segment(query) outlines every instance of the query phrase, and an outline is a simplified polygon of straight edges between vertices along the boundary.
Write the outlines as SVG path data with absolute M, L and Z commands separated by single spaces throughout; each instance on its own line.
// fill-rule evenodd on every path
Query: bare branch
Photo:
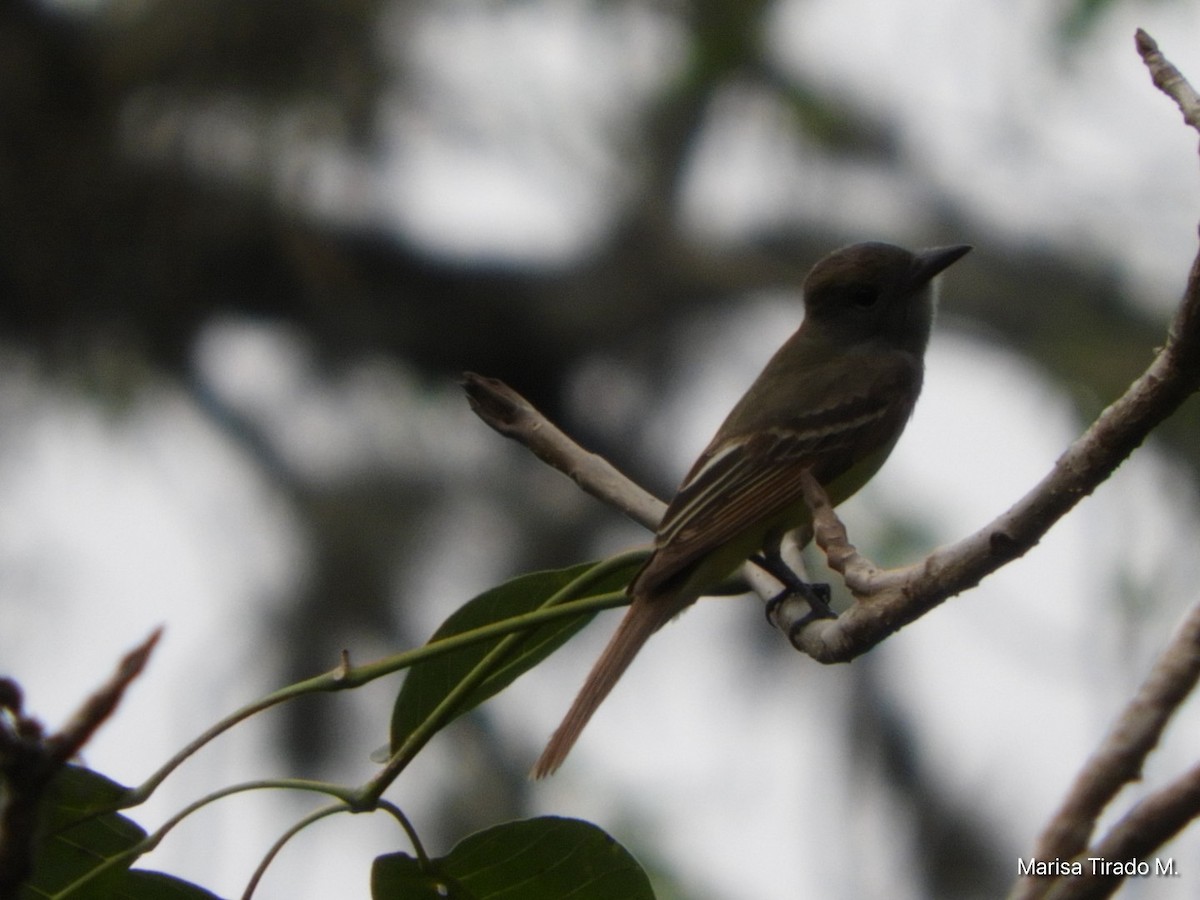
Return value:
M 1129 703 L 1105 739 L 1079 773 L 1066 798 L 1037 841 L 1033 857 L 1039 860 L 1070 859 L 1084 855 L 1112 859 L 1143 855 L 1160 846 L 1200 811 L 1200 769 L 1142 802 L 1097 846 L 1087 850 L 1098 818 L 1123 786 L 1140 778 L 1145 759 L 1156 746 L 1170 718 L 1200 680 L 1200 603 L 1192 608 L 1133 699 Z M 1059 897 L 1057 885 L 1046 878 L 1024 877 L 1011 894 L 1012 900 L 1027 900 L 1047 896 Z
M 878 581 L 883 571 L 860 553 L 854 545 L 850 544 L 845 526 L 837 516 L 826 492 L 809 470 L 801 474 L 805 501 L 813 515 L 814 541 L 823 552 L 831 569 L 842 576 L 848 589 L 859 598 L 869 597 L 879 589 Z
M 1068 448 L 1047 476 L 1009 510 L 976 533 L 906 568 L 884 571 L 858 565 L 848 587 L 868 603 L 856 603 L 836 620 L 818 619 L 794 637 L 796 646 L 820 662 L 845 662 L 865 652 L 891 634 L 1031 549 L 1058 520 L 1105 480 L 1143 442 L 1150 432 L 1200 387 L 1200 255 L 1192 266 L 1184 298 L 1171 325 L 1165 346 L 1156 355 L 1147 371 Z M 651 528 L 661 515 L 662 505 L 601 458 L 581 449 L 514 391 L 497 380 L 468 375 L 464 381 L 474 409 L 492 428 L 529 446 L 538 456 L 570 476 L 588 492 Z
M 1136 47 L 1151 75 L 1154 85 L 1175 101 L 1183 114 L 1184 120 L 1190 127 L 1200 132 L 1200 95 L 1192 87 L 1176 67 L 1167 60 L 1160 52 L 1156 41 L 1140 27 L 1135 34 Z
M 1042 480 L 1009 510 L 972 535 L 907 567 L 882 571 L 852 553 L 842 562 L 851 592 L 860 600 L 836 619 L 816 619 L 792 638 L 797 648 L 823 663 L 844 662 L 859 656 L 896 631 L 1031 549 L 1058 520 L 1111 475 L 1154 429 L 1200 387 L 1200 255 L 1192 267 L 1184 297 L 1169 330 L 1165 346 L 1157 353 L 1147 371 L 1072 444 Z M 468 374 L 463 381 L 475 411 L 495 430 L 528 446 L 538 456 L 574 479 L 584 490 L 653 529 L 665 506 L 601 458 L 582 449 L 517 393 L 498 380 Z M 829 536 L 830 521 L 837 522 L 831 511 L 822 515 Z
M 1200 813 L 1200 766 L 1196 766 L 1174 781 L 1138 802 L 1091 851 L 1092 856 L 1106 860 L 1143 859 L 1172 838 Z M 1068 891 L 1061 898 L 1075 897 Z
M 72 717 L 64 728 L 46 739 L 45 746 L 51 761 L 61 765 L 74 757 L 116 708 L 128 687 L 142 672 L 161 636 L 163 630 L 159 627 L 151 633 L 148 638 L 123 657 L 109 680 L 88 698 Z
M 473 411 L 494 430 L 523 444 L 542 460 L 570 477 L 586 492 L 654 531 L 666 508 L 665 504 L 621 473 L 606 460 L 582 448 L 547 419 L 522 396 L 500 380 L 466 372 L 461 382 Z
M 1117 888 L 1125 875 L 1096 869 L 1092 860 L 1143 858 L 1172 837 L 1200 813 L 1200 766 L 1140 802 L 1096 845 L 1087 850 L 1099 816 L 1123 786 L 1139 778 L 1146 758 L 1157 744 L 1170 718 L 1200 680 L 1200 603 L 1192 608 L 1147 678 L 1098 749 L 1086 763 L 1061 806 L 1036 842 L 1035 860 L 1086 859 L 1082 876 L 1020 879 L 1011 896 L 1015 899 L 1108 897 Z M 1162 402 L 1164 410 L 1182 394 L 1195 390 L 1195 374 L 1200 355 L 1200 255 L 1192 265 L 1184 298 L 1172 322 L 1167 343 L 1148 371 L 1118 403 L 1146 408 Z M 1200 97 L 1176 67 L 1163 56 L 1153 38 L 1139 28 L 1135 43 L 1155 85 L 1177 103 L 1187 124 L 1200 133 Z M 1158 390 L 1167 390 L 1166 398 L 1155 400 Z
M 1054 524 L 1099 485 L 1169 416 L 1200 387 L 1200 259 L 1198 255 L 1193 264 L 1183 298 L 1170 327 L 1165 346 L 1159 350 L 1148 369 L 1065 451 L 1048 474 L 1011 509 L 969 537 L 932 553 L 923 561 L 906 568 L 876 572 L 868 578 L 858 599 L 870 599 L 870 603 L 856 603 L 836 620 L 816 620 L 792 640 L 797 647 L 824 663 L 850 660 L 952 596 L 978 584 L 985 577 L 1030 550 Z
M 1061 878 L 1051 883 L 1045 892 L 1019 896 L 1037 897 L 1046 900 L 1093 900 L 1111 896 L 1130 874 L 1126 863 L 1131 860 L 1143 861 L 1156 849 L 1168 841 L 1200 813 L 1200 765 L 1135 805 L 1130 812 L 1117 823 L 1106 838 L 1087 852 L 1087 858 L 1081 858 L 1082 874 Z M 1173 860 L 1146 861 L 1146 874 L 1167 875 L 1182 874 Z

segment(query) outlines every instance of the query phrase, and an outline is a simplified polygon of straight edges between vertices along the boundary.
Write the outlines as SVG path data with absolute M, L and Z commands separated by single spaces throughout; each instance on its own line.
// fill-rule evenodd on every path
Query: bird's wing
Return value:
M 743 532 L 795 505 L 802 498 L 801 473 L 808 468 L 822 485 L 828 486 L 852 466 L 893 441 L 912 410 L 911 391 L 895 389 L 894 382 L 889 390 L 866 390 L 846 396 L 842 402 L 810 413 L 796 415 L 783 424 L 730 437 L 710 447 L 695 463 L 664 515 L 657 534 L 655 552 L 632 584 L 635 591 L 652 593 L 689 571 L 692 565 Z M 846 497 L 833 496 L 835 504 Z

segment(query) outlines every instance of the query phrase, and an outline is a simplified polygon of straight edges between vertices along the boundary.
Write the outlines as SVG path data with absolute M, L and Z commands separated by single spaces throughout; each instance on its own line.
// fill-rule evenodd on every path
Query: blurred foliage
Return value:
M 1059 33 L 1067 43 L 1078 41 L 1087 35 L 1103 15 L 1117 4 L 1118 0 L 1074 0 L 1064 5 L 1060 17 Z
M 682 34 L 687 50 L 661 90 L 632 112 L 616 148 L 620 204 L 586 253 L 551 264 L 438 255 L 405 231 L 320 214 L 281 167 L 298 145 L 328 146 L 368 164 L 384 151 L 380 105 L 385 95 L 418 97 L 426 109 L 450 102 L 413 77 L 405 41 L 384 41 L 381 33 L 403 34 L 436 4 L 409 0 L 217 0 L 185 4 L 116 0 L 75 9 L 27 0 L 1 0 L 0 13 L 0 341 L 33 353 L 48 368 L 135 391 L 142 380 L 166 379 L 180 385 L 283 486 L 312 545 L 309 587 L 281 626 L 297 677 L 329 667 L 331 633 L 359 627 L 378 631 L 394 620 L 395 573 L 422 548 L 422 520 L 445 490 L 440 484 L 381 472 L 343 483 L 310 483 L 288 466 L 258 422 L 223 406 L 193 366 L 194 343 L 207 324 L 228 315 L 283 323 L 304 333 L 330 372 L 374 355 L 396 360 L 434 386 L 468 368 L 507 380 L 555 418 L 569 418 L 562 390 L 576 362 L 600 348 L 656 380 L 667 363 L 662 337 L 702 308 L 766 286 L 795 287 L 810 261 L 840 238 L 809 227 L 702 245 L 680 225 L 678 210 L 691 154 L 703 135 L 714 99 L 732 85 L 753 85 L 779 99 L 809 140 L 839 155 L 895 160 L 894 124 L 865 114 L 832 90 L 778 70 L 760 40 L 773 4 L 724 0 L 646 6 Z M 1018 350 L 1073 389 L 1085 417 L 1103 406 L 1144 366 L 1165 328 L 1125 303 L 1099 263 L 1092 272 L 1031 247 L 979 247 L 971 260 L 977 276 L 956 282 L 956 314 Z M 527 483 L 494 487 L 512 507 L 513 572 L 576 560 L 607 514 L 571 521 L 530 504 Z M 299 705 L 288 731 L 288 745 L 302 760 L 320 752 L 321 724 L 312 708 Z M 1200 464 L 1195 403 L 1163 431 L 1172 448 L 1195 470 Z M 636 475 L 648 476 L 625 436 L 588 433 L 590 443 Z M 1078 0 L 1063 21 L 1075 31 L 1103 12 L 1107 0 Z M 221 138 L 246 140 L 238 165 L 224 167 L 211 149 Z M 894 785 L 910 797 L 932 796 L 924 774 L 911 771 Z M 639 4 L 631 0 L 583 4 L 598 21 Z M 952 209 L 934 229 L 957 241 L 970 231 Z M 939 835 L 929 864 L 958 856 L 941 845 L 952 835 Z

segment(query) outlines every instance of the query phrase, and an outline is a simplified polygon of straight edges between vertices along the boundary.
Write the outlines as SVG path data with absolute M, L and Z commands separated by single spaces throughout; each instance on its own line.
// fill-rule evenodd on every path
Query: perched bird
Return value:
M 683 481 L 659 524 L 652 554 L 627 588 L 631 601 L 624 618 L 534 768 L 533 777 L 544 777 L 558 769 L 589 720 L 651 635 L 752 556 L 779 567 L 779 542 L 795 528 L 801 547 L 811 539 L 811 515 L 802 497 L 801 472 L 809 469 L 835 506 L 850 497 L 876 473 L 895 445 L 912 412 L 922 385 L 925 353 L 935 310 L 934 277 L 970 251 L 970 245 L 954 245 L 915 253 L 884 243 L 858 243 L 833 252 L 815 264 L 803 283 L 805 317 L 799 329 L 783 344 L 730 413 Z

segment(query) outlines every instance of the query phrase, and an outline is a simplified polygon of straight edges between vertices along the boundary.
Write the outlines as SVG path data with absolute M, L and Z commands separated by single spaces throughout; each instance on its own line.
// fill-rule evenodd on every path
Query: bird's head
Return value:
M 803 287 L 807 327 L 835 334 L 843 341 L 887 340 L 919 354 L 923 351 L 929 337 L 934 311 L 933 279 L 971 249 L 971 245 L 951 245 L 914 253 L 892 244 L 869 242 L 856 244 L 835 251 L 818 262 L 808 274 Z

